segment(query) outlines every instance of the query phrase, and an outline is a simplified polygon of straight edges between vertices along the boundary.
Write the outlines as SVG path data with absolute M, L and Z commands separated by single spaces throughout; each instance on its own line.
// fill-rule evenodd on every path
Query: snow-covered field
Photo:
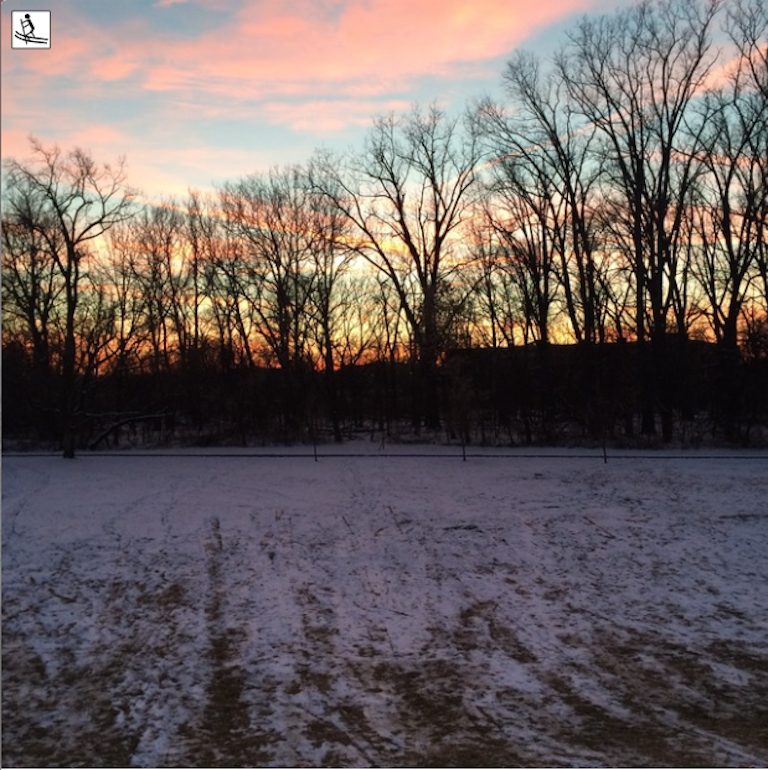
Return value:
M 622 459 L 561 453 L 548 456 L 446 456 L 447 450 L 406 447 L 414 456 L 382 456 L 373 444 L 350 457 L 309 456 L 83 456 L 72 463 L 55 457 L 4 456 L 2 470 L 3 766 L 236 766 L 768 765 L 768 454 L 668 457 L 655 453 Z

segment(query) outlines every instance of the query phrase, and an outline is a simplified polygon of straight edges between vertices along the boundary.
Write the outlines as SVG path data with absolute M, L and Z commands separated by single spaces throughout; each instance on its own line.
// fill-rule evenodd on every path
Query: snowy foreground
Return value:
M 3 766 L 125 767 L 242 766 L 756 765 L 768 765 L 768 453 L 719 457 L 644 455 L 612 459 L 567 454 L 448 457 L 445 449 L 402 449 L 422 456 L 384 456 L 372 445 L 355 457 L 159 456 L 4 457 L 2 470 Z

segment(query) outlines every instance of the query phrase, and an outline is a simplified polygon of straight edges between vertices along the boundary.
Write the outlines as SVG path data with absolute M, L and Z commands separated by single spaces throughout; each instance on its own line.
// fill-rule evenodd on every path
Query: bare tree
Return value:
M 684 231 L 682 224 L 699 168 L 697 157 L 702 144 L 703 125 L 692 113 L 693 98 L 701 92 L 717 57 L 710 38 L 720 0 L 709 0 L 704 6 L 696 0 L 663 0 L 655 4 L 646 0 L 626 11 L 596 19 L 584 19 L 568 37 L 568 42 L 556 61 L 560 76 L 576 109 L 598 130 L 603 142 L 602 158 L 612 194 L 620 196 L 635 281 L 635 334 L 641 344 L 649 331 L 654 343 L 652 394 L 644 412 L 644 431 L 653 431 L 652 405 L 654 401 L 661 412 L 665 440 L 671 439 L 672 415 L 665 394 L 667 329 L 672 319 L 678 330 L 685 332 L 684 278 L 681 274 L 689 250 L 681 238 Z
M 315 243 L 321 239 L 314 230 L 313 211 L 313 195 L 306 170 L 298 165 L 281 169 L 276 168 L 265 174 L 252 175 L 225 186 L 219 193 L 226 227 L 239 242 L 241 251 L 240 274 L 231 276 L 255 332 L 260 337 L 262 361 L 278 369 L 281 386 L 277 394 L 283 426 L 291 435 L 300 429 L 315 407 L 305 383 L 311 369 L 310 302 L 315 286 Z
M 764 100 L 768 98 L 768 8 L 763 0 L 736 0 L 728 6 L 726 28 L 728 35 L 737 48 L 739 55 L 738 68 L 735 74 L 736 84 L 758 92 Z
M 702 110 L 705 145 L 701 154 L 704 173 L 696 185 L 697 197 L 692 210 L 697 235 L 692 270 L 706 298 L 703 309 L 720 349 L 719 400 L 727 437 L 734 438 L 741 410 L 739 336 L 741 327 L 751 325 L 757 298 L 761 295 L 764 316 L 768 305 L 768 275 L 765 260 L 768 237 L 768 124 L 765 117 L 768 106 L 768 14 L 763 3 L 739 2 L 729 8 L 725 25 L 738 54 L 728 73 L 727 82 L 706 96 Z
M 58 365 L 60 348 L 57 337 L 63 321 L 61 296 L 63 291 L 63 283 L 45 242 L 35 230 L 28 225 L 29 218 L 19 216 L 4 205 L 2 233 L 2 337 L 4 353 L 13 349 L 16 353 L 15 359 L 17 383 L 14 396 L 18 399 L 15 418 L 22 419 L 36 427 L 38 435 L 55 439 L 58 427 L 51 416 L 56 400 L 53 375 Z M 8 381 L 4 390 L 5 398 L 10 397 Z M 6 413 L 5 426 L 12 424 Z
M 337 158 L 326 158 L 324 175 L 333 182 L 324 193 L 352 223 L 355 233 L 348 247 L 373 265 L 393 286 L 410 331 L 418 365 L 418 392 L 414 400 L 414 422 L 418 425 L 423 415 L 427 426 L 433 428 L 439 426 L 438 359 L 442 348 L 441 301 L 462 261 L 456 236 L 468 216 L 476 179 L 475 170 L 480 158 L 478 142 L 473 131 L 462 132 L 459 120 L 449 118 L 435 106 L 425 113 L 416 108 L 406 117 L 398 118 L 393 115 L 376 119 L 363 152 L 348 159 L 345 169 Z
M 285 371 L 290 371 L 306 360 L 307 330 L 304 313 L 310 293 L 312 251 L 310 245 L 312 237 L 309 208 L 309 190 L 305 174 L 299 166 L 283 169 L 275 169 L 264 175 L 253 175 L 227 185 L 220 191 L 222 208 L 227 225 L 241 241 L 246 273 L 241 287 L 257 322 L 257 330 L 266 345 L 267 355 Z
M 765 149 L 768 145 L 768 125 L 765 121 L 763 109 L 757 109 L 755 92 L 745 93 L 720 93 L 711 96 L 716 105 L 709 112 L 707 133 L 711 141 L 704 156 L 707 172 L 698 186 L 698 196 L 694 210 L 698 235 L 694 264 L 694 270 L 708 300 L 707 314 L 717 341 L 735 354 L 738 343 L 738 329 L 742 307 L 749 296 L 754 293 L 761 250 L 766 240 L 768 193 Z
M 521 301 L 524 324 L 523 343 L 536 342 L 545 347 L 550 341 L 550 325 L 557 296 L 556 256 L 558 223 L 562 214 L 563 199 L 555 193 L 555 181 L 539 167 L 526 164 L 522 158 L 500 160 L 496 165 L 496 181 L 493 187 L 493 207 L 487 214 L 499 237 L 500 245 L 497 254 L 518 290 Z
M 473 258 L 471 266 L 475 297 L 474 308 L 474 338 L 480 347 L 511 347 L 517 344 L 516 333 L 522 322 L 522 306 L 514 275 L 510 273 L 509 264 L 504 252 L 504 238 L 499 234 L 495 219 L 496 213 L 493 199 L 489 198 L 481 204 L 473 222 L 469 241 Z
M 31 343 L 34 369 L 40 377 L 47 381 L 51 365 L 50 355 L 51 329 L 56 324 L 60 308 L 59 297 L 64 289 L 53 259 L 48 251 L 46 242 L 31 225 L 32 220 L 41 218 L 42 212 L 33 218 L 22 213 L 36 204 L 32 201 L 20 202 L 17 198 L 12 210 L 3 211 L 2 246 L 2 304 L 4 341 L 13 335 L 25 349 Z M 18 191 L 20 196 L 29 191 Z
M 169 370 L 178 360 L 183 363 L 189 343 L 190 331 L 188 297 L 190 275 L 184 252 L 185 245 L 183 217 L 172 200 L 158 205 L 145 207 L 130 224 L 129 261 L 136 287 L 144 300 L 144 329 L 151 348 L 151 370 L 156 373 Z
M 768 146 L 766 142 L 766 128 L 765 115 L 768 110 L 768 8 L 763 0 L 739 0 L 729 7 L 726 29 L 739 54 L 738 66 L 732 78 L 734 104 L 740 123 L 740 130 L 746 144 L 744 149 L 750 169 L 750 179 L 745 185 L 745 202 L 750 210 L 749 218 L 754 229 L 749 242 L 753 248 L 762 286 L 763 309 L 768 314 Z
M 596 128 L 576 112 L 557 72 L 543 73 L 541 62 L 528 52 L 517 52 L 508 63 L 504 73 L 504 84 L 514 110 L 509 117 L 504 109 L 487 102 L 479 109 L 479 117 L 498 159 L 493 165 L 496 186 L 503 189 L 505 176 L 513 184 L 526 174 L 549 197 L 541 224 L 547 229 L 565 307 L 575 340 L 593 342 L 604 338 L 605 331 L 600 322 L 604 315 L 601 305 L 607 299 L 601 288 L 601 249 L 596 241 L 597 193 L 600 165 L 593 151 Z M 525 168 L 526 172 L 516 171 L 516 167 Z
M 88 259 L 88 250 L 114 225 L 130 216 L 134 193 L 126 184 L 124 161 L 120 160 L 116 166 L 98 165 L 87 151 L 75 149 L 65 154 L 57 147 L 48 148 L 31 138 L 32 158 L 28 163 L 10 159 L 6 165 L 7 205 L 16 221 L 45 246 L 45 252 L 53 262 L 62 282 L 62 295 L 64 302 L 64 320 L 59 407 L 63 453 L 66 458 L 74 458 L 76 446 L 76 425 L 81 394 L 78 385 L 81 363 L 78 359 L 76 317 L 80 299 L 81 283 Z
M 243 246 L 233 227 L 227 226 L 221 213 L 219 201 L 193 192 L 188 203 L 188 237 L 195 264 L 196 283 L 200 296 L 195 305 L 196 328 L 205 325 L 215 337 L 212 343 L 217 351 L 220 369 L 224 372 L 242 366 L 252 368 L 255 364 L 253 345 L 255 331 L 253 319 L 248 310 L 246 265 Z
M 322 191 L 331 187 L 333 181 L 322 178 L 322 167 L 311 164 L 307 172 L 307 182 L 311 190 L 308 203 L 310 217 L 308 238 L 312 261 L 312 285 L 308 306 L 311 321 L 310 336 L 318 354 L 322 367 L 328 409 L 335 441 L 340 443 L 342 439 L 336 371 L 344 350 L 340 346 L 352 340 L 348 334 L 342 342 L 342 331 L 346 325 L 345 318 L 351 311 L 353 306 L 345 289 L 345 277 L 352 260 L 352 253 L 344 246 L 350 231 L 350 222 Z

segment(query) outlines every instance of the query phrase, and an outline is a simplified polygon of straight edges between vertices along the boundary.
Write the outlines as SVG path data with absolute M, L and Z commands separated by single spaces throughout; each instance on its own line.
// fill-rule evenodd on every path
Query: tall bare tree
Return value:
M 708 132 L 710 144 L 704 156 L 707 173 L 701 180 L 694 210 L 698 235 L 694 264 L 694 271 L 705 292 L 708 306 L 706 312 L 717 342 L 734 353 L 737 349 L 739 321 L 744 303 L 757 289 L 755 282 L 761 251 L 766 241 L 767 231 L 768 193 L 765 150 L 768 146 L 768 125 L 765 121 L 763 109 L 755 109 L 756 93 L 739 94 L 719 92 L 711 97 L 717 104 L 708 115 Z
M 423 417 L 428 428 L 439 426 L 438 360 L 443 344 L 444 321 L 451 319 L 442 300 L 462 263 L 457 236 L 468 217 L 476 180 L 476 168 L 480 159 L 479 146 L 474 130 L 463 130 L 460 119 L 450 118 L 435 106 L 424 112 L 417 108 L 401 119 L 392 115 L 376 119 L 362 152 L 346 159 L 326 158 L 324 176 L 332 182 L 324 193 L 351 222 L 354 232 L 347 247 L 367 261 L 391 283 L 408 324 L 417 361 L 419 389 L 414 401 L 414 422 L 418 425 Z
M 191 304 L 188 300 L 190 277 L 185 251 L 186 247 L 183 216 L 172 200 L 154 206 L 145 206 L 130 224 L 129 259 L 135 285 L 144 301 L 144 330 L 151 349 L 151 368 L 155 373 L 168 370 L 179 361 L 184 362 L 189 345 Z
M 611 195 L 618 195 L 618 208 L 624 215 L 625 233 L 635 278 L 636 339 L 642 344 L 649 332 L 653 342 L 653 378 L 644 413 L 644 430 L 653 431 L 653 404 L 661 411 L 664 439 L 671 440 L 672 420 L 666 397 L 666 333 L 671 324 L 684 333 L 686 308 L 683 299 L 685 258 L 689 251 L 683 239 L 683 223 L 699 168 L 697 159 L 704 127 L 691 108 L 695 97 L 701 93 L 717 58 L 710 36 L 721 0 L 663 0 L 656 2 L 645 0 L 627 10 L 595 19 L 586 18 L 579 23 L 556 60 L 559 72 L 575 108 L 598 130 L 603 142 L 602 157 Z
M 50 374 L 51 360 L 50 348 L 52 329 L 58 321 L 59 300 L 63 287 L 53 259 L 48 251 L 47 243 L 31 225 L 33 218 L 10 210 L 3 211 L 2 246 L 2 305 L 4 342 L 12 337 L 25 348 L 31 343 L 33 366 L 39 377 L 47 381 Z M 32 201 L 21 202 L 17 199 L 14 207 L 30 208 L 36 204 Z M 28 191 L 17 191 L 20 196 Z M 43 214 L 37 214 L 35 220 Z
M 216 349 L 220 369 L 224 372 L 242 366 L 252 368 L 255 364 L 254 344 L 255 331 L 252 317 L 248 310 L 244 248 L 233 227 L 227 225 L 221 212 L 219 199 L 193 192 L 187 206 L 188 221 L 187 228 L 190 249 L 194 262 L 195 286 L 199 296 L 195 303 L 195 328 L 208 327 L 208 342 Z
M 127 186 L 123 159 L 114 166 L 97 164 L 89 153 L 78 148 L 64 154 L 58 147 L 47 148 L 35 139 L 31 139 L 32 158 L 26 162 L 11 159 L 6 166 L 6 197 L 8 209 L 15 221 L 44 246 L 44 252 L 53 263 L 60 277 L 64 307 L 63 349 L 61 359 L 61 383 L 58 406 L 59 410 L 63 453 L 66 458 L 74 458 L 77 443 L 76 430 L 81 392 L 78 387 L 81 363 L 78 359 L 77 321 L 81 284 L 90 253 L 104 234 L 114 225 L 130 217 L 134 191 Z
M 763 312 L 768 313 L 768 140 L 765 117 L 768 107 L 768 8 L 763 0 L 738 0 L 728 7 L 727 31 L 739 54 L 738 66 L 732 77 L 734 100 L 746 144 L 745 151 L 751 170 L 751 179 L 746 185 L 746 204 L 751 207 L 754 231 L 749 242 L 754 248 L 754 253 L 762 285 Z
M 509 112 L 490 103 L 483 104 L 479 115 L 498 160 L 493 165 L 495 186 L 504 189 L 506 177 L 513 184 L 525 175 L 537 182 L 549 198 L 542 223 L 548 230 L 557 275 L 574 340 L 592 342 L 604 339 L 605 331 L 601 323 L 605 314 L 601 305 L 608 299 L 602 288 L 604 268 L 596 239 L 597 193 L 600 165 L 593 151 L 596 128 L 576 112 L 557 71 L 544 72 L 541 62 L 531 54 L 520 51 L 510 59 L 504 72 L 504 83 L 512 108 Z
M 311 226 L 309 189 L 304 170 L 297 166 L 284 169 L 274 169 L 266 174 L 249 176 L 227 185 L 220 191 L 221 203 L 227 225 L 242 243 L 245 274 L 241 287 L 257 322 L 256 327 L 265 345 L 266 356 L 286 371 L 291 371 L 306 360 L 307 333 L 305 311 L 310 293 L 312 251 L 309 244 L 314 236 Z
M 239 240 L 241 252 L 240 274 L 232 277 L 236 283 L 241 301 L 261 342 L 260 349 L 262 361 L 279 369 L 279 397 L 282 426 L 291 434 L 314 422 L 312 392 L 305 385 L 311 366 L 311 301 L 315 287 L 315 247 L 324 237 L 315 230 L 313 194 L 306 169 L 297 165 L 245 177 L 220 189 L 220 199 L 226 228 Z
M 351 263 L 352 253 L 344 246 L 350 232 L 350 222 L 322 191 L 331 188 L 333 182 L 322 178 L 322 165 L 318 167 L 313 162 L 307 171 L 307 181 L 310 186 L 308 205 L 310 217 L 309 221 L 312 282 L 308 308 L 311 319 L 311 327 L 309 333 L 321 364 L 324 377 L 326 399 L 335 442 L 341 442 L 342 438 L 336 371 L 350 337 L 343 334 L 346 319 L 353 307 L 345 290 L 350 284 L 345 280 Z

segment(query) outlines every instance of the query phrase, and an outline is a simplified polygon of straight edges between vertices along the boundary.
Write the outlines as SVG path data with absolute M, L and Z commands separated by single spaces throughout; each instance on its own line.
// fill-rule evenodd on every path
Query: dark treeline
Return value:
M 30 159 L 4 164 L 2 254 L 4 439 L 58 445 L 71 457 L 78 448 L 173 440 L 212 443 L 340 440 L 354 431 L 384 438 L 418 434 L 465 442 L 765 442 L 768 408 L 768 16 L 763 0 L 645 2 L 609 16 L 587 17 L 570 28 L 559 51 L 547 62 L 518 51 L 503 71 L 506 102 L 479 101 L 458 118 L 435 107 L 375 118 L 362 148 L 342 155 L 319 150 L 307 163 L 240 177 L 208 196 L 193 191 L 187 199 L 140 204 L 121 163 L 100 166 L 88 152 L 45 147 L 32 138 Z

